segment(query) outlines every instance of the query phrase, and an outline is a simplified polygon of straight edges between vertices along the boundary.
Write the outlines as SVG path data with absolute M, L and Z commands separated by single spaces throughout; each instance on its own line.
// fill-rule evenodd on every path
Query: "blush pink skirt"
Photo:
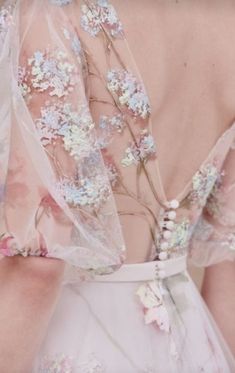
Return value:
M 85 281 L 77 282 L 64 282 L 58 303 L 48 329 L 48 332 L 35 362 L 34 373 L 165 373 L 196 373 L 200 372 L 211 373 L 230 373 L 235 372 L 235 363 L 232 355 L 199 293 L 188 273 L 186 263 L 186 256 L 164 261 L 164 265 L 156 261 L 137 264 L 126 264 L 114 273 L 106 275 L 97 275 Z

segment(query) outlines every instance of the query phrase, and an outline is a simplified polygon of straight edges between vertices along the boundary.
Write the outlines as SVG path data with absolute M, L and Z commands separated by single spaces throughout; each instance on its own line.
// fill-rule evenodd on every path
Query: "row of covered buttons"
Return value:
M 179 202 L 175 199 L 166 203 L 166 209 L 165 209 L 163 214 L 162 219 L 160 222 L 160 227 L 162 230 L 161 234 L 160 245 L 158 255 L 158 259 L 162 261 L 167 259 L 168 257 L 169 241 L 170 240 L 172 236 L 172 232 L 175 226 L 174 220 L 176 219 L 176 211 L 175 211 L 179 206 Z M 164 277 L 164 273 L 162 273 L 163 270 L 159 268 L 158 273 L 159 273 L 159 277 Z M 162 263 L 162 269 L 164 264 L 165 263 Z M 158 265 L 160 264 L 159 262 Z

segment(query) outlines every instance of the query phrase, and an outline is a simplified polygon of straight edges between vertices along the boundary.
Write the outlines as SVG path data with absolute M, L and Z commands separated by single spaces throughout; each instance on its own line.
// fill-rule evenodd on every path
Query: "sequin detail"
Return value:
M 192 186 L 193 190 L 190 192 L 189 197 L 190 202 L 194 205 L 198 206 L 199 208 L 204 206 L 206 202 L 208 196 L 213 187 L 214 184 L 217 178 L 218 178 L 219 172 L 216 166 L 212 163 L 208 163 L 205 165 L 199 170 L 196 173 L 193 177 L 192 182 Z
M 147 130 L 143 130 L 140 135 L 136 140 L 136 142 L 131 143 L 125 151 L 125 157 L 121 160 L 122 165 L 126 167 L 132 165 L 132 164 L 136 165 L 140 163 L 141 162 L 145 162 L 149 159 L 154 159 L 156 156 L 156 144 L 155 144 L 153 136 L 149 134 Z
M 80 57 L 82 53 L 83 54 L 81 43 L 79 38 L 76 34 L 69 31 L 68 29 L 64 28 L 63 29 L 63 33 L 65 38 L 70 42 L 72 51 L 73 51 L 77 58 L 80 63 L 81 61 Z
M 73 0 L 49 0 L 53 5 L 62 6 L 67 5 L 71 3 L 72 3 Z
M 8 233 L 4 233 L 0 235 L 0 255 L 4 256 L 8 256 L 10 257 L 16 255 L 20 255 L 26 257 L 31 255 L 35 256 L 39 256 L 43 257 L 47 256 L 48 252 L 44 238 L 40 232 L 38 232 L 38 236 L 33 238 L 29 243 L 23 247 L 21 247 L 15 237 Z
M 98 174 L 88 178 L 84 178 L 81 180 L 75 178 L 71 179 L 67 178 L 61 178 L 61 180 L 56 183 L 56 189 L 64 198 L 67 203 L 73 207 L 85 207 L 97 210 L 105 203 L 110 196 L 110 190 L 109 186 L 103 176 Z
M 70 103 L 58 103 L 51 105 L 49 104 L 41 109 L 41 118 L 37 119 L 35 122 L 41 141 L 44 146 L 51 144 L 58 139 L 58 137 L 62 138 L 65 150 L 69 152 L 71 156 L 78 160 L 82 157 L 88 156 L 92 146 L 94 150 L 95 141 L 91 130 L 94 128 L 94 124 L 92 120 L 88 109 L 86 106 L 82 106 L 79 111 L 75 111 Z
M 97 0 L 95 1 L 89 1 L 82 5 L 81 25 L 84 30 L 94 37 L 98 35 L 98 34 L 102 29 L 103 26 L 110 36 L 116 38 L 123 38 L 123 28 L 121 23 L 113 6 L 106 0 Z
M 220 216 L 220 209 L 223 187 L 223 177 L 225 176 L 225 172 L 222 170 L 223 171 L 219 172 L 211 191 L 207 199 L 205 209 L 211 216 L 216 217 Z
M 98 130 L 98 140 L 100 148 L 103 149 L 107 147 L 113 139 L 113 134 L 114 136 L 115 132 L 122 133 L 126 125 L 124 115 L 120 114 L 119 114 L 112 116 L 108 116 L 102 115 L 100 118 Z
M 116 94 L 119 102 L 121 106 L 126 106 L 133 116 L 140 117 L 145 120 L 150 114 L 151 111 L 148 97 L 145 91 L 143 84 L 137 80 L 135 76 L 130 72 L 126 70 L 119 70 L 113 69 L 108 71 L 107 76 L 107 86 L 110 92 Z
M 186 248 L 188 243 L 189 237 L 189 233 L 190 223 L 188 219 L 186 218 L 181 221 L 182 222 L 176 223 L 175 224 L 174 229 L 173 229 L 171 238 L 169 241 L 169 248 L 177 248 L 181 249 Z
M 136 293 L 144 307 L 145 321 L 146 324 L 156 322 L 160 329 L 166 332 L 170 332 L 170 322 L 167 310 L 164 304 L 161 290 L 160 285 L 157 281 L 149 281 L 139 287 Z
M 24 93 L 33 89 L 39 92 L 49 91 L 48 92 L 50 96 L 65 97 L 71 92 L 72 92 L 77 81 L 77 70 L 75 66 L 69 62 L 66 53 L 58 50 L 54 52 L 46 51 L 47 52 L 37 51 L 34 53 L 33 57 L 28 59 L 28 67 L 26 70 L 20 67 L 20 77 L 19 84 Z M 22 80 L 23 82 L 23 88 L 22 85 Z
M 59 355 L 58 353 L 55 357 L 49 356 L 44 356 L 40 365 L 39 369 L 39 373 L 72 373 L 73 371 L 73 358 L 67 355 L 63 354 Z

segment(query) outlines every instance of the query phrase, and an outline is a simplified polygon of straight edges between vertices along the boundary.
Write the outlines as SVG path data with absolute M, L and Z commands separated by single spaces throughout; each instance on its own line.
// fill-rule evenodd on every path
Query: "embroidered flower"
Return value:
M 107 86 L 110 92 L 117 94 L 120 105 L 126 106 L 135 117 L 140 117 L 145 120 L 150 114 L 151 111 L 148 97 L 145 91 L 143 84 L 138 81 L 134 75 L 126 70 L 121 70 L 113 69 L 108 71 L 107 78 Z
M 169 242 L 170 246 L 170 248 L 176 248 L 174 247 L 181 248 L 181 249 L 186 247 L 188 243 L 189 235 L 190 222 L 189 221 L 187 218 L 183 219 L 180 223 L 176 223 L 172 232 L 172 234 L 171 238 Z
M 64 36 L 71 44 L 71 48 L 74 53 L 78 59 L 79 62 L 81 62 L 80 56 L 82 53 L 82 48 L 80 40 L 76 33 L 73 33 L 68 30 L 69 29 L 64 28 L 63 31 Z
M 58 137 L 62 138 L 65 150 L 67 151 L 76 159 L 87 156 L 94 147 L 95 140 L 91 131 L 94 127 L 94 124 L 92 120 L 87 107 L 86 106 L 82 106 L 79 111 L 74 111 L 72 105 L 69 103 L 57 103 L 51 105 L 49 104 L 41 109 L 41 118 L 37 119 L 35 123 L 37 129 L 42 143 L 45 146 L 54 142 Z
M 125 124 L 124 115 L 120 114 L 116 114 L 118 115 L 111 116 L 111 117 L 103 115 L 100 118 L 98 132 L 98 139 L 99 147 L 102 149 L 106 148 L 110 143 L 112 141 L 114 132 L 116 131 L 120 133 L 124 130 L 125 126 Z
M 44 356 L 40 364 L 39 371 L 39 373 L 72 373 L 73 371 L 73 358 L 67 355 L 63 354 L 58 354 L 54 356 Z
M 104 153 L 104 162 L 108 173 L 108 177 L 111 185 L 113 188 L 117 186 L 119 182 L 119 178 L 120 178 L 119 172 L 116 166 L 112 157 L 111 156 Z
M 226 172 L 223 171 L 219 172 L 216 179 L 211 191 L 208 196 L 205 207 L 206 211 L 212 216 L 217 218 L 220 214 L 220 209 L 223 196 L 222 191 L 223 193 L 223 176 L 224 178 Z
M 121 23 L 113 6 L 106 0 L 96 0 L 94 1 L 88 1 L 87 4 L 83 4 L 82 6 L 81 25 L 84 30 L 94 37 L 98 35 L 98 34 L 102 29 L 103 26 L 109 34 L 114 38 L 123 37 L 123 28 Z
M 145 283 L 139 287 L 136 293 L 139 297 L 140 300 L 144 307 L 145 321 L 146 325 L 154 322 L 158 325 L 159 329 L 169 333 L 170 329 L 170 322 L 168 312 L 164 304 L 163 299 L 162 293 L 160 285 L 157 281 L 150 281 Z
M 29 80 L 28 80 L 30 75 L 28 71 L 27 71 L 25 67 L 19 66 L 18 71 L 18 84 L 19 86 L 23 97 L 26 98 L 30 99 L 31 98 L 30 93 L 31 93 L 31 89 L 29 84 Z
M 196 173 L 193 177 L 192 182 L 192 190 L 189 195 L 189 199 L 191 203 L 196 205 L 202 208 L 205 204 L 208 196 L 215 182 L 219 175 L 219 172 L 216 166 L 212 163 L 208 163 L 205 165 L 199 170 Z
M 53 5 L 62 6 L 67 5 L 71 3 L 72 3 L 73 0 L 49 0 Z
M 85 178 L 81 180 L 71 179 L 67 178 L 63 178 L 57 182 L 56 187 L 56 191 L 60 193 L 68 204 L 74 207 L 86 207 L 94 209 L 99 209 L 107 200 L 110 196 L 110 188 L 103 175 L 98 174 L 92 177 Z
M 137 165 L 140 162 L 145 162 L 149 159 L 152 159 L 156 157 L 156 145 L 153 136 L 147 132 L 146 128 L 145 130 L 141 131 L 141 133 L 139 137 L 138 137 L 136 141 L 129 145 L 125 152 L 125 156 L 122 160 L 121 162 L 124 167 L 129 166 L 133 164 Z
M 21 255 L 25 257 L 30 256 L 28 255 L 41 256 L 46 256 L 48 253 L 46 245 L 44 238 L 40 232 L 38 232 L 38 235 L 34 237 L 31 241 L 32 242 L 27 243 L 24 247 L 20 247 L 20 246 L 15 237 L 7 233 L 0 235 L 0 254 L 4 256 L 8 256 Z
M 63 97 L 68 95 L 73 90 L 77 80 L 77 71 L 75 65 L 69 63 L 66 53 L 58 50 L 53 52 L 48 50 L 46 52 L 36 51 L 33 56 L 34 57 L 28 59 L 28 69 L 26 73 L 24 71 L 24 79 L 27 79 L 23 83 L 39 92 L 49 91 L 49 95 L 52 96 Z

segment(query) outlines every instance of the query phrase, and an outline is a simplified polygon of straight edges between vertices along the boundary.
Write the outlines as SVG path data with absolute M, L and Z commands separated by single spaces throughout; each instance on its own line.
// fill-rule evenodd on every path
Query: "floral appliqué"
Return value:
M 44 356 L 39 368 L 39 373 L 72 373 L 73 371 L 73 358 L 67 355 L 61 354 L 62 355 L 57 355 L 53 357 L 49 356 Z
M 108 0 L 96 0 L 94 1 L 86 1 L 82 6 L 81 25 L 84 30 L 94 37 L 98 35 L 98 34 L 102 29 L 103 26 L 106 29 L 110 36 L 117 38 L 117 37 L 122 38 L 123 36 L 123 28 L 121 23 L 114 8 L 109 2 Z
M 65 39 L 69 41 L 70 42 L 72 51 L 73 51 L 77 58 L 79 63 L 81 63 L 81 57 L 80 59 L 82 52 L 83 54 L 81 43 L 79 38 L 75 32 L 73 33 L 66 28 L 63 28 L 63 32 Z
M 143 284 L 137 289 L 136 294 L 139 298 L 140 301 L 144 308 L 144 320 L 147 325 L 153 323 L 157 325 L 160 330 L 169 334 L 170 350 L 170 354 L 177 360 L 179 356 L 176 347 L 176 345 L 173 339 L 171 331 L 170 320 L 167 308 L 164 303 L 162 285 L 161 281 L 157 280 L 152 280 L 154 281 L 149 281 Z
M 141 162 L 145 162 L 149 159 L 154 159 L 156 156 L 156 145 L 153 136 L 145 129 L 146 130 L 142 130 L 140 135 L 139 136 L 136 140 L 136 142 L 131 143 L 127 149 L 125 151 L 125 157 L 123 158 L 121 162 L 123 166 L 137 165 Z
M 192 182 L 192 188 L 193 188 L 189 196 L 189 199 L 192 204 L 194 204 L 199 207 L 203 207 L 205 204 L 208 196 L 213 187 L 214 184 L 219 175 L 219 172 L 215 164 L 212 163 L 208 163 L 205 165 L 199 170 L 196 173 L 193 177 Z
M 50 0 L 50 2 L 54 5 L 60 6 L 64 6 L 69 4 L 72 3 L 73 0 Z
M 113 69 L 108 71 L 107 76 L 107 86 L 110 92 L 116 94 L 121 105 L 126 106 L 133 116 L 140 117 L 145 120 L 151 113 L 149 100 L 144 87 L 142 83 L 138 81 L 134 75 L 130 72 L 126 70 L 121 70 Z
M 125 120 L 124 115 L 120 114 L 119 114 L 112 116 L 108 116 L 102 115 L 100 118 L 98 130 L 98 139 L 99 147 L 102 149 L 106 148 L 109 145 L 113 138 L 113 136 L 115 132 L 122 133 L 125 127 Z
M 144 307 L 145 319 L 145 323 L 148 324 L 154 322 L 157 324 L 160 329 L 168 333 L 170 329 L 170 323 L 168 313 L 163 301 L 162 291 L 161 291 L 159 281 L 151 281 L 144 284 L 139 287 L 136 293 L 139 297 L 140 300 Z
M 59 50 L 52 52 L 48 50 L 47 52 L 37 51 L 34 53 L 33 57 L 28 59 L 28 68 L 24 69 L 20 68 L 19 77 L 19 84 L 22 90 L 24 96 L 33 89 L 39 92 L 49 91 L 49 95 L 59 97 L 59 98 L 67 96 L 71 92 L 72 92 L 77 81 L 77 70 L 74 64 L 70 63 L 65 52 Z
M 69 152 L 71 156 L 78 160 L 81 158 L 89 155 L 92 147 L 94 148 L 94 141 L 91 130 L 94 128 L 94 124 L 92 120 L 87 107 L 86 106 L 82 106 L 79 111 L 75 111 L 70 103 L 56 103 L 58 104 L 47 105 L 41 109 L 41 117 L 35 121 L 36 127 L 40 136 L 40 140 L 44 146 L 51 144 L 60 137 L 62 138 L 65 150 Z
M 222 170 L 218 175 L 213 186 L 211 191 L 208 196 L 206 203 L 206 207 L 205 205 L 206 210 L 211 216 L 216 217 L 220 216 L 220 209 L 221 199 L 223 199 L 223 177 L 225 176 L 225 172 Z
M 76 180 L 76 178 L 71 179 L 67 178 L 60 179 L 56 184 L 56 191 L 62 195 L 67 203 L 74 207 L 85 207 L 98 210 L 102 204 L 106 202 L 110 195 L 110 189 L 108 184 L 105 179 L 102 175 L 98 174 L 94 176 Z

